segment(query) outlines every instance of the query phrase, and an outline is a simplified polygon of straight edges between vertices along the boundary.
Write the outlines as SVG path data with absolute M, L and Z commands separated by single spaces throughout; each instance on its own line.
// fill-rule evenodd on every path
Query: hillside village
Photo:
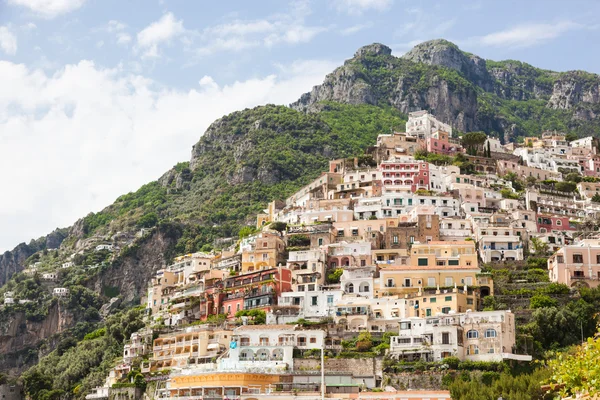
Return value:
M 446 370 L 476 365 L 475 369 L 493 370 L 499 366 L 526 364 L 538 355 L 521 328 L 530 320 L 534 299 L 562 305 L 572 289 L 597 287 L 600 277 L 600 242 L 593 223 L 600 211 L 600 157 L 593 137 L 571 140 L 560 132 L 543 132 L 540 137 L 527 137 L 522 144 L 503 144 L 498 140 L 473 131 L 458 139 L 449 126 L 425 111 L 410 112 L 405 132 L 382 133 L 362 157 L 332 160 L 327 171 L 283 201 L 273 200 L 256 218 L 256 226 L 243 228 L 239 240 L 227 241 L 223 249 L 182 255 L 156 273 L 142 299 L 146 327 L 132 334 L 117 365 L 111 370 L 104 385 L 95 389 L 86 399 L 114 398 L 125 393 L 140 397 L 144 387 L 148 397 L 198 399 L 265 399 L 320 398 L 321 393 L 329 398 L 384 398 L 449 399 L 450 395 L 435 378 Z M 133 237 L 122 237 L 117 240 L 93 239 L 85 256 L 75 254 L 55 268 L 38 261 L 23 272 L 43 279 L 51 296 L 67 302 L 70 288 L 54 284 L 60 271 L 84 263 L 88 271 L 101 267 L 137 240 Z M 3 293 L 4 308 L 29 302 L 8 290 Z M 393 375 L 403 371 L 439 371 L 428 380 L 417 375 Z M 144 228 L 137 235 L 140 239 L 150 231 Z

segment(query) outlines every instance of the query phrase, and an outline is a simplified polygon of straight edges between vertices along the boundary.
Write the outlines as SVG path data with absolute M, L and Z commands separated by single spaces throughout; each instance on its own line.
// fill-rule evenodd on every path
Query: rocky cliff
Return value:
M 32 241 L 28 244 L 22 243 L 16 246 L 12 251 L 8 251 L 1 255 L 0 256 L 0 287 L 6 283 L 14 273 L 19 272 L 23 269 L 25 260 L 35 253 L 47 249 L 54 249 L 58 248 L 67 235 L 66 229 L 57 229 L 46 236 Z
M 401 57 L 392 57 L 390 48 L 381 44 L 372 44 L 359 49 L 354 56 L 326 77 L 323 84 L 315 87 L 290 106 L 296 109 L 307 112 L 318 110 L 318 103 L 325 101 L 334 101 L 352 104 L 367 104 L 390 105 L 404 113 L 421 109 L 428 109 L 439 118 L 461 131 L 483 130 L 489 133 L 493 132 L 507 140 L 513 140 L 518 135 L 532 135 L 546 129 L 570 130 L 582 135 L 600 132 L 598 114 L 600 107 L 599 91 L 600 79 L 598 75 L 577 71 L 561 73 L 539 69 L 528 64 L 512 60 L 497 62 L 483 59 L 475 55 L 461 51 L 456 45 L 444 40 L 434 40 L 417 45 Z M 530 120 L 539 121 L 531 125 Z

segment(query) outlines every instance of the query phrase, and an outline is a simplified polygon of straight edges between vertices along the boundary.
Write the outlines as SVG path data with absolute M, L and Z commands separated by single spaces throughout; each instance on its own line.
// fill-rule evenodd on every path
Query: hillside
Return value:
M 113 297 L 122 296 L 123 307 L 138 304 L 153 273 L 179 254 L 212 249 L 216 239 L 236 237 L 241 228 L 253 224 L 255 215 L 271 200 L 284 198 L 325 170 L 330 159 L 362 155 L 367 147 L 373 145 L 378 134 L 403 130 L 407 111 L 429 109 L 442 120 L 451 123 L 460 131 L 482 130 L 500 135 L 507 141 L 523 135 L 538 134 L 544 129 L 568 130 L 581 134 L 599 132 L 599 76 L 582 72 L 559 73 L 541 70 L 517 61 L 493 62 L 465 53 L 447 41 L 434 41 L 419 45 L 402 57 L 393 57 L 388 47 L 377 44 L 364 47 L 326 78 L 324 83 L 303 96 L 290 107 L 270 105 L 235 112 L 214 122 L 194 145 L 190 161 L 180 163 L 157 180 L 119 198 L 99 213 L 89 214 L 67 229 L 59 231 L 0 256 L 0 294 L 10 289 L 23 298 L 34 296 L 34 303 L 0 313 L 6 329 L 0 331 L 0 338 L 8 344 L 0 357 L 0 370 L 13 367 L 14 354 L 29 353 L 24 368 L 61 342 L 57 336 L 80 338 L 99 323 L 99 315 L 84 315 L 77 300 L 84 299 L 98 310 Z M 77 286 L 79 296 L 65 308 L 58 308 L 44 289 L 48 285 L 18 272 L 39 262 L 39 272 L 53 271 L 68 261 L 74 263 L 73 269 L 59 271 L 55 285 Z M 98 244 L 113 244 L 120 249 L 113 253 L 93 251 Z M 74 328 L 80 318 L 85 318 L 86 325 Z M 39 326 L 51 326 L 40 332 Z M 48 325 L 49 320 L 62 322 Z
M 380 44 L 369 45 L 358 50 L 354 56 L 326 77 L 323 84 L 315 87 L 290 106 L 296 109 L 310 112 L 318 111 L 320 101 L 334 101 L 352 104 L 367 104 L 391 106 L 404 113 L 425 108 L 462 132 L 481 130 L 498 136 L 506 142 L 517 140 L 519 136 L 537 135 L 543 130 L 572 131 L 580 135 L 598 134 L 600 123 L 598 117 L 600 109 L 600 76 L 582 71 L 556 72 L 539 69 L 522 62 L 511 60 L 498 62 L 484 59 L 460 50 L 456 45 L 444 40 L 434 40 L 417 45 L 401 57 L 392 57 L 390 48 Z

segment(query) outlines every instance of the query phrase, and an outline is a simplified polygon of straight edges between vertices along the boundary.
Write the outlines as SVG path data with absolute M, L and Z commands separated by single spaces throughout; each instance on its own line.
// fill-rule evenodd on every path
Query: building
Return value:
M 250 244 L 248 248 L 242 250 L 242 272 L 250 272 L 268 268 L 272 268 L 286 263 L 285 244 L 284 240 L 277 234 L 263 232 L 256 237 L 254 243 Z
M 600 240 L 596 239 L 584 239 L 573 244 L 564 246 L 551 256 L 548 260 L 549 279 L 553 282 L 562 283 L 572 287 L 576 286 L 597 287 L 600 280 Z
M 208 325 L 200 325 L 184 329 L 161 335 L 153 341 L 152 348 L 152 355 L 148 361 L 143 361 L 141 367 L 141 372 L 146 373 L 163 370 L 169 368 L 175 368 L 194 367 L 212 363 L 214 358 L 227 349 L 232 338 L 232 331 L 220 329 L 216 329 Z
M 451 136 L 452 134 L 452 127 L 448 124 L 441 122 L 426 110 L 419 110 L 421 111 L 410 112 L 408 120 L 406 124 L 406 131 L 407 135 L 423 140 L 429 138 L 435 132 L 440 130 L 446 132 Z
M 425 190 L 429 190 L 429 163 L 412 158 L 406 157 L 395 157 L 382 162 L 379 166 L 379 171 L 381 172 L 383 188 L 384 192 L 400 192 L 404 191 L 415 192 L 420 189 Z
M 494 361 L 511 360 L 530 361 L 533 357 L 526 355 L 514 355 L 515 339 L 515 317 L 510 311 L 490 311 L 488 312 L 469 312 L 457 314 L 440 315 L 424 318 L 408 318 L 401 321 L 399 335 L 391 338 L 390 347 L 390 356 L 399 359 L 433 361 L 440 361 L 447 357 L 456 357 L 461 360 L 478 361 Z
M 324 348 L 325 342 L 325 332 L 321 330 L 303 330 L 294 325 L 244 325 L 237 328 L 233 331 L 232 342 L 229 347 L 229 357 L 221 359 L 219 367 L 220 371 L 235 370 L 244 370 L 244 368 L 267 368 L 277 371 L 293 371 L 294 367 L 293 358 L 294 349 L 301 351 Z
M 431 137 L 425 139 L 426 145 L 426 150 L 432 153 L 446 155 L 450 155 L 455 154 L 462 151 L 462 148 L 460 144 L 460 140 L 451 138 L 449 133 L 441 130 L 437 130 L 431 134 Z
M 60 297 L 65 297 L 69 295 L 69 289 L 65 288 L 54 288 L 53 291 L 53 296 Z

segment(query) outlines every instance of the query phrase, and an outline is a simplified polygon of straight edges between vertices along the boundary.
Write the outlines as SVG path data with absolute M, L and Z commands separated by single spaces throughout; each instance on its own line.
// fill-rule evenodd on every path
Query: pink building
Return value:
M 386 190 L 404 190 L 414 192 L 420 189 L 428 190 L 430 177 L 429 170 L 429 164 L 424 161 L 415 160 L 408 157 L 394 158 L 383 162 L 378 166 L 382 176 L 383 185 Z
M 549 258 L 548 263 L 549 277 L 552 282 L 562 283 L 571 287 L 576 286 L 597 287 L 600 279 L 600 239 L 585 239 L 574 244 L 565 246 L 559 250 Z
M 573 231 L 577 229 L 569 223 L 569 216 L 560 216 L 548 214 L 537 214 L 537 231 L 541 233 L 555 232 L 566 231 Z
M 453 154 L 461 151 L 461 147 L 459 144 L 458 140 L 454 140 L 450 138 L 448 133 L 443 131 L 437 131 L 432 134 L 432 136 L 426 139 L 426 148 L 428 152 L 439 154 Z

